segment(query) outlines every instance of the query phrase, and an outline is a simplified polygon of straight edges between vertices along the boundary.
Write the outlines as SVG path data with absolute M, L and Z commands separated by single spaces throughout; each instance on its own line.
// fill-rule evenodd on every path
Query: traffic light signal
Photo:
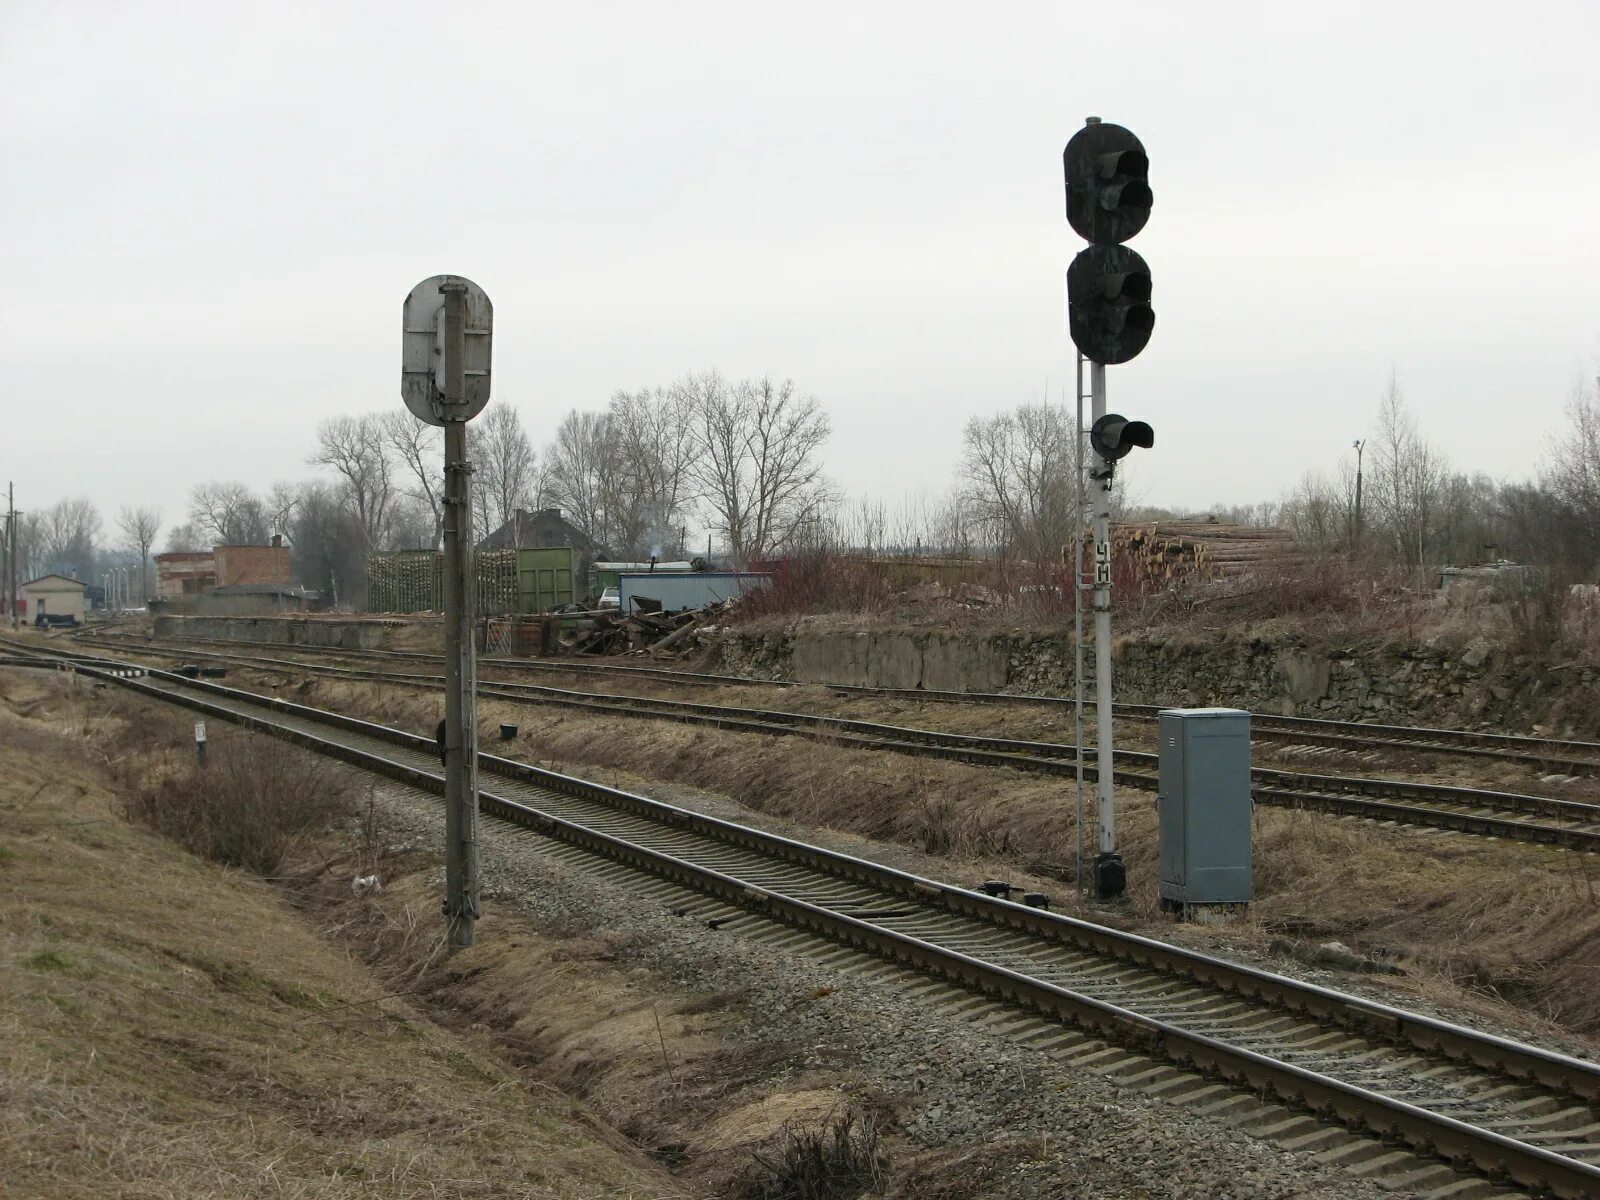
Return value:
M 1092 244 L 1119 245 L 1136 235 L 1148 221 L 1153 198 L 1148 179 L 1148 158 L 1138 138 L 1124 127 L 1095 121 L 1077 132 L 1068 142 L 1063 154 L 1067 193 L 1067 215 L 1072 228 Z
M 1096 420 L 1091 428 L 1090 434 L 1091 448 L 1105 461 L 1114 462 L 1126 456 L 1135 447 L 1148 449 L 1153 447 L 1154 439 L 1153 428 L 1143 421 L 1131 421 L 1119 414 L 1109 413 Z
M 1141 231 L 1148 220 L 1153 199 L 1148 179 L 1149 160 L 1139 139 L 1126 128 L 1092 119 L 1068 141 L 1063 155 L 1068 221 L 1091 245 L 1077 256 L 1068 270 L 1069 329 L 1073 340 L 1086 359 L 1104 365 L 1125 363 L 1139 354 L 1147 343 L 1154 324 L 1150 271 L 1140 255 L 1120 245 Z
M 1120 245 L 1091 245 L 1078 254 L 1067 271 L 1069 330 L 1074 343 L 1090 361 L 1108 365 L 1124 363 L 1138 355 L 1147 344 L 1156 318 L 1150 304 L 1151 280 L 1149 269 L 1138 253 Z

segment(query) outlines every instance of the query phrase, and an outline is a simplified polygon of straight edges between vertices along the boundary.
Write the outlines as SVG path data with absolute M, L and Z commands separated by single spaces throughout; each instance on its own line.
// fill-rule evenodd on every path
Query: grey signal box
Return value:
M 1159 713 L 1159 799 L 1160 900 L 1163 908 L 1193 916 L 1192 906 L 1245 905 L 1252 899 L 1252 800 L 1250 792 L 1250 714 L 1239 709 L 1166 709 Z

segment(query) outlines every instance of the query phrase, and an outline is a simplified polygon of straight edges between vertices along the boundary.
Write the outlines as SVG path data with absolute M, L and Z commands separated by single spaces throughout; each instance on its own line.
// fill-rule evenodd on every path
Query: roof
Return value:
M 74 585 L 87 591 L 89 586 L 87 582 L 62 575 L 51 573 L 20 584 L 20 588 L 28 588 L 49 580 L 57 580 Z
M 522 509 L 514 513 L 511 519 L 477 543 L 477 549 L 538 548 L 553 548 L 565 545 L 571 546 L 583 553 L 593 554 L 596 549 L 595 543 L 580 528 L 563 518 L 559 509 L 550 508 L 531 512 Z

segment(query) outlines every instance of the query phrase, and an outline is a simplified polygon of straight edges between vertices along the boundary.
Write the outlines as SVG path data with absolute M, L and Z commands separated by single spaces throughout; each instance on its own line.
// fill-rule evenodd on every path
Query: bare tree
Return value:
M 400 496 L 391 507 L 385 549 L 398 550 L 436 549 L 436 528 L 435 517 L 424 502 L 408 493 Z
M 359 606 L 365 600 L 365 563 L 368 549 L 364 543 L 365 535 L 347 498 L 340 494 L 342 487 L 313 482 L 302 489 L 295 511 L 292 528 L 292 559 L 296 576 L 307 586 L 323 592 L 337 606 Z
M 1307 550 L 1334 551 L 1350 543 L 1352 522 L 1341 488 L 1330 482 L 1321 471 L 1309 471 L 1282 504 L 1282 519 L 1298 544 Z
M 165 553 L 200 552 L 208 547 L 209 540 L 192 520 L 170 527 L 165 545 Z
M 363 551 L 369 552 L 383 543 L 390 505 L 393 498 L 392 465 L 388 456 L 382 418 L 375 413 L 356 417 L 342 416 L 326 420 L 318 427 L 318 449 L 308 460 L 310 464 L 329 467 L 343 480 L 342 498 L 348 505 L 360 531 Z
M 618 550 L 640 556 L 682 552 L 683 511 L 691 498 L 690 467 L 694 459 L 693 410 L 689 394 L 680 387 L 615 393 L 606 413 L 607 436 L 605 444 L 612 461 L 605 503 L 610 540 Z
M 1398 559 L 1409 568 L 1420 569 L 1429 559 L 1448 473 L 1443 458 L 1421 438 L 1393 377 L 1380 404 L 1378 434 L 1372 439 L 1375 450 L 1371 491 L 1374 511 L 1387 530 Z
M 305 486 L 303 483 L 293 483 L 286 481 L 278 481 L 273 484 L 264 504 L 264 511 L 270 532 L 274 536 L 282 535 L 287 536 L 291 535 L 294 514 Z
M 761 557 L 794 539 L 803 529 L 817 521 L 833 497 L 820 465 L 820 452 L 829 434 L 829 421 L 814 398 L 797 396 L 792 380 L 775 383 L 769 376 L 730 387 L 719 375 L 713 373 L 689 378 L 680 386 L 691 420 L 694 455 L 688 472 L 697 489 L 710 526 L 724 537 L 729 555 L 738 563 Z
M 1593 387 L 1580 384 L 1571 395 L 1567 407 L 1568 426 L 1566 436 L 1555 439 L 1550 457 L 1541 473 L 1542 489 L 1548 497 L 1546 522 L 1559 527 L 1565 562 L 1591 574 L 1600 562 L 1600 379 Z
M 399 489 L 401 493 L 425 505 L 431 514 L 433 531 L 427 546 L 436 548 L 441 544 L 443 490 L 442 467 L 442 429 L 417 418 L 408 411 L 396 410 L 383 417 L 383 434 L 389 451 L 393 455 L 406 482 Z
M 1076 490 L 1072 483 L 1075 466 L 1072 421 L 1063 408 L 1041 404 L 1023 405 L 1011 412 L 970 420 L 964 433 L 963 478 L 974 515 L 987 527 L 991 540 L 1021 557 L 1037 562 L 1055 562 L 1063 545 L 1072 541 Z
M 162 515 L 160 509 L 150 506 L 134 508 L 124 506 L 121 510 L 118 519 L 119 528 L 133 549 L 137 550 L 141 565 L 139 602 L 150 594 L 149 563 L 150 550 L 161 527 Z
M 567 413 L 558 425 L 555 438 L 546 451 L 545 487 L 549 501 L 562 509 L 569 519 L 598 543 L 608 544 L 610 531 L 607 524 L 606 497 L 611 490 L 614 465 L 607 418 L 604 414 L 574 410 Z
M 37 511 L 24 512 L 17 520 L 14 533 L 15 543 L 13 550 L 17 557 L 17 567 L 20 583 L 47 573 L 44 550 L 44 515 Z
M 475 490 L 482 498 L 483 522 L 487 533 L 511 520 L 517 511 L 532 508 L 536 501 L 539 481 L 535 470 L 536 454 L 515 409 L 504 403 L 492 407 L 484 418 L 469 426 L 469 452 L 475 468 Z
M 213 544 L 232 545 L 264 544 L 269 534 L 268 519 L 264 504 L 243 484 L 236 482 L 211 482 L 198 485 L 191 491 L 189 519 L 201 536 L 210 538 Z
M 37 527 L 37 544 L 44 566 L 40 573 L 55 572 L 86 580 L 91 579 L 96 566 L 97 544 L 101 529 L 101 520 L 97 508 L 88 500 L 82 497 L 62 500 L 44 511 Z

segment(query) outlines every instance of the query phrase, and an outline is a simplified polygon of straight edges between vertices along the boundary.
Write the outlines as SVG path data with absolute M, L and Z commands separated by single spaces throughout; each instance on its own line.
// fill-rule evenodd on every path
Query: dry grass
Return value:
M 786 1126 L 775 1148 L 754 1152 L 755 1165 L 739 1200 L 853 1200 L 868 1192 L 879 1192 L 887 1180 L 887 1170 L 876 1124 L 869 1118 L 848 1112 L 832 1115 L 820 1125 Z
M 651 1165 L 568 1118 L 566 1103 L 526 1090 L 494 1060 L 431 1023 L 366 970 L 317 939 L 266 885 L 234 872 L 219 872 L 171 844 L 119 819 L 113 774 L 72 730 L 121 722 L 100 693 L 64 693 L 58 680 L 4 673 L 0 678 L 0 844 L 6 852 L 0 864 L 0 1131 L 1 1193 L 19 1197 L 595 1197 L 678 1195 Z
M 441 1017 L 491 1031 L 502 1057 L 529 1076 L 606 1114 L 607 1123 L 671 1168 L 679 1184 L 694 1196 L 740 1196 L 768 1157 L 781 1156 L 787 1139 L 826 1126 L 839 1110 L 837 1088 L 817 1086 L 800 1064 L 804 1049 L 776 1043 L 735 1041 L 725 1029 L 742 1018 L 729 1010 L 730 996 L 699 996 L 618 962 L 628 955 L 631 935 L 582 925 L 532 930 L 505 904 L 491 904 L 479 924 L 477 945 L 447 958 L 437 952 L 437 893 L 430 863 L 390 855 L 378 865 L 387 885 L 382 896 L 357 902 L 330 876 L 311 886 L 305 901 L 322 914 L 328 930 L 381 974 L 391 988 L 415 994 Z

